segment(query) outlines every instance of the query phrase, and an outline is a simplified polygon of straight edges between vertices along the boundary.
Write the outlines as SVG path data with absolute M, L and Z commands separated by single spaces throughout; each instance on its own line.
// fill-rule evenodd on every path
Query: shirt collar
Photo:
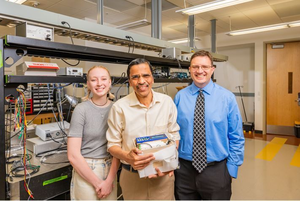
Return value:
M 212 80 L 210 80 L 210 82 L 203 88 L 201 88 L 205 93 L 210 94 L 211 94 L 214 86 L 214 84 Z M 196 86 L 194 82 L 191 84 L 191 92 L 192 94 L 196 94 L 200 89 L 200 88 Z
M 133 91 L 130 95 L 130 106 L 134 106 L 138 105 L 143 106 L 139 101 L 137 97 L 135 92 Z M 162 101 L 162 97 L 157 95 L 157 92 L 155 92 L 151 89 L 153 95 L 153 99 L 150 105 L 150 107 L 155 104 Z

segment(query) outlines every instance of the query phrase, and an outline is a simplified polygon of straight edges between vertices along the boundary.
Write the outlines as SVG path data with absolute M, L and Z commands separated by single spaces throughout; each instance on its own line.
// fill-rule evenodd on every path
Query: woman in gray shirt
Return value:
M 116 174 L 120 163 L 118 159 L 112 157 L 107 151 L 107 147 L 106 132 L 108 128 L 107 121 L 108 113 L 113 103 L 109 99 L 114 99 L 113 95 L 109 92 L 111 85 L 111 78 L 109 72 L 105 67 L 99 66 L 94 66 L 88 71 L 87 78 L 88 94 L 84 99 L 85 101 L 77 105 L 72 115 L 71 124 L 68 136 L 68 158 L 73 167 L 73 172 L 70 190 L 71 200 L 94 200 L 98 199 L 117 200 Z M 93 98 L 89 98 L 91 93 Z

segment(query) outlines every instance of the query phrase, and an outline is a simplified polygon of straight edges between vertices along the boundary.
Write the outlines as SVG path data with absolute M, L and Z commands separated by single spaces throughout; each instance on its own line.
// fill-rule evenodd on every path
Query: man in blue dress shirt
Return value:
M 180 169 L 175 171 L 175 195 L 177 200 L 195 200 L 208 199 L 212 200 L 216 199 L 229 200 L 231 196 L 231 187 L 232 177 L 237 179 L 238 167 L 243 163 L 244 151 L 244 138 L 242 126 L 242 120 L 238 106 L 234 94 L 226 89 L 214 83 L 211 79 L 211 77 L 215 69 L 211 54 L 206 51 L 200 51 L 193 54 L 191 58 L 189 69 L 193 83 L 189 86 L 179 91 L 176 95 L 174 101 L 178 111 L 177 122 L 180 127 L 180 134 L 181 138 L 179 148 L 179 153 Z M 193 147 L 194 123 L 194 113 L 196 101 L 201 89 L 204 95 L 205 120 L 206 166 L 202 172 L 197 171 L 193 165 L 193 151 L 197 149 Z

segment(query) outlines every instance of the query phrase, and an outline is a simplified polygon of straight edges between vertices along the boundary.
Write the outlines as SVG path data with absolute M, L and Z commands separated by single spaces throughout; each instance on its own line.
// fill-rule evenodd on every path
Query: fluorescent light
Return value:
M 183 39 L 170 40 L 167 42 L 171 42 L 176 44 L 185 43 L 189 42 L 189 39 L 187 38 L 181 38 Z M 202 39 L 198 38 L 194 38 L 195 41 L 199 41 Z
M 19 4 L 23 4 L 26 0 L 5 0 L 7 1 Z
M 293 22 L 289 22 L 288 25 L 290 27 L 299 27 L 300 25 L 300 21 L 295 21 Z
M 141 19 L 143 20 L 140 20 L 132 22 L 122 25 L 115 27 L 118 29 L 126 30 L 131 29 L 142 27 L 152 24 L 146 19 Z
M 195 6 L 183 9 L 176 11 L 177 12 L 181 12 L 185 14 L 192 15 L 200 13 L 202 13 L 214 10 L 239 4 L 251 1 L 254 1 L 252 0 L 218 0 L 211 2 L 202 4 Z
M 278 25 L 264 26 L 253 28 L 240 30 L 232 31 L 226 34 L 232 36 L 247 34 L 262 32 L 276 30 L 287 28 L 289 28 L 288 24 L 276 24 Z

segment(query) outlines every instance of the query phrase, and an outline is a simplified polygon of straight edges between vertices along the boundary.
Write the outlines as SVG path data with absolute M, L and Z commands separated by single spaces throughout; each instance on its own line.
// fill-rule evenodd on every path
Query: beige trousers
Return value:
M 70 194 L 71 200 L 100 200 L 97 195 L 94 187 L 80 176 L 73 168 L 73 171 L 70 189 Z M 105 180 L 108 175 L 110 168 L 112 160 L 111 158 L 109 159 L 85 159 L 89 166 L 92 170 L 101 180 Z M 117 179 L 115 179 L 114 184 L 113 190 L 110 195 L 105 198 L 106 199 L 100 199 L 103 200 L 117 200 Z
M 174 184 L 175 178 L 174 176 L 170 177 L 167 175 L 163 177 L 153 178 L 152 179 L 146 178 L 139 178 L 139 174 L 135 172 L 131 172 L 123 168 L 122 169 L 120 177 L 120 185 L 121 187 L 124 200 L 174 200 Z

